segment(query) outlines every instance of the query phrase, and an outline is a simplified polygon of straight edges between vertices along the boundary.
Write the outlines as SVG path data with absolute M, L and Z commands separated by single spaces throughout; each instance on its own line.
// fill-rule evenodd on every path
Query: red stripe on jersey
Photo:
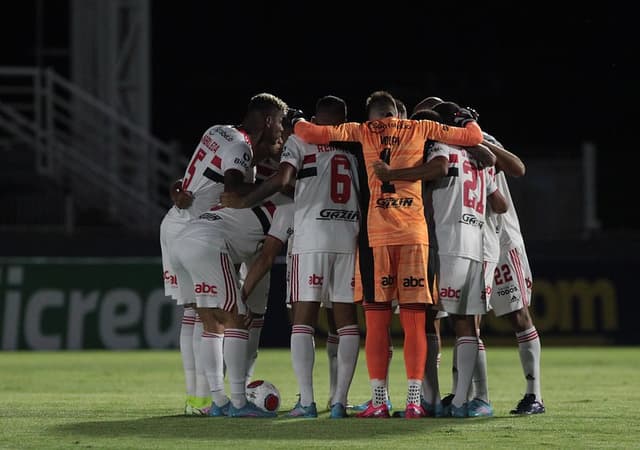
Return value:
M 268 177 L 275 173 L 276 171 L 275 169 L 261 165 L 257 165 L 257 174 L 260 175 L 264 175 L 262 176 Z
M 453 153 L 449 155 L 449 162 L 452 163 L 457 163 L 458 161 L 458 155 Z
M 244 139 L 247 144 L 251 145 L 251 141 L 250 137 L 246 131 L 243 128 L 239 127 L 234 127 L 235 129 L 241 133 Z
M 305 155 L 303 159 L 303 164 L 314 163 L 316 162 L 316 155 L 314 154 L 307 154 L 309 155 Z
M 270 201 L 268 201 L 263 204 L 264 207 L 270 215 L 272 218 L 276 210 L 276 205 Z
M 217 155 L 215 155 L 211 163 L 216 167 L 219 169 L 221 169 L 221 158 Z

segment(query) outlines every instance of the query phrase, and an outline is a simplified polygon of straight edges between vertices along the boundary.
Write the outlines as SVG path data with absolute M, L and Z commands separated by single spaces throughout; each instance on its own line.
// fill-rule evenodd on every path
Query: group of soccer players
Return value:
M 472 417 L 493 415 L 486 383 L 486 359 L 479 331 L 481 316 L 489 311 L 510 317 L 516 333 L 528 391 L 512 414 L 544 413 L 540 389 L 540 342 L 528 312 L 532 278 L 504 172 L 518 177 L 525 172 L 521 160 L 480 129 L 475 111 L 432 97 L 416 105 L 411 119 L 402 118 L 398 101 L 385 91 L 376 91 L 366 101 L 368 121 L 349 124 L 345 101 L 331 95 L 319 99 L 311 122 L 270 93 L 253 96 L 241 126 L 215 125 L 204 133 L 181 180 L 172 186 L 173 205 L 161 224 L 161 242 L 166 293 L 185 306 L 180 342 L 187 388 L 186 414 L 239 417 L 275 417 L 246 399 L 245 388 L 253 370 L 266 308 L 271 263 L 287 241 L 289 246 L 287 299 L 292 311 L 291 356 L 300 396 L 288 417 L 317 417 L 312 377 L 315 354 L 314 329 L 321 304 L 327 308 L 334 328 L 330 338 L 335 360 L 329 404 L 331 418 L 347 418 L 347 397 L 358 357 L 360 341 L 356 304 L 361 302 L 366 316 L 365 352 L 372 393 L 371 400 L 356 408 L 356 417 L 375 418 L 391 417 L 387 377 L 391 353 L 390 324 L 394 308 L 398 309 L 404 334 L 404 357 L 407 379 L 407 406 L 395 414 L 407 418 L 434 416 Z M 438 387 L 439 319 L 449 315 L 456 333 L 453 394 L 441 399 Z M 228 397 L 224 386 L 225 369 L 230 388 Z

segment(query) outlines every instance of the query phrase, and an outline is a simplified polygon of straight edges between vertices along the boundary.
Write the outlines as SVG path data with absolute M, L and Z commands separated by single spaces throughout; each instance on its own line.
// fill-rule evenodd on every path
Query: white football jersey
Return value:
M 484 261 L 496 263 L 499 261 L 500 253 L 500 241 L 501 223 L 500 218 L 501 214 L 495 214 L 489 205 L 486 211 L 486 219 L 485 224 L 483 227 L 484 251 Z M 484 169 L 486 180 L 492 179 L 495 184 L 496 178 L 495 167 L 492 166 Z
M 210 210 L 202 214 L 196 219 L 190 221 L 182 232 L 181 237 L 202 241 L 202 244 L 214 250 L 228 253 L 233 263 L 238 264 L 246 262 L 259 250 L 266 235 L 270 235 L 285 243 L 292 232 L 294 207 L 293 203 L 277 206 L 270 202 L 265 202 L 260 206 L 242 209 L 224 208 Z
M 446 145 L 435 141 L 430 146 L 427 157 L 427 162 L 437 157 L 446 157 L 449 162 L 449 170 L 447 175 L 431 184 L 431 198 L 438 250 L 438 254 L 463 257 L 478 261 L 483 261 L 483 235 L 482 228 L 484 224 L 487 200 L 487 196 L 493 193 L 497 188 L 494 182 L 485 178 L 485 171 L 480 167 L 478 162 L 462 147 Z
M 217 125 L 208 129 L 203 135 L 188 165 L 183 178 L 183 189 L 191 192 L 194 198 L 192 206 L 185 210 L 181 210 L 174 206 L 169 213 L 186 220 L 197 218 L 201 214 L 216 205 L 219 201 L 220 194 L 224 191 L 224 175 L 226 171 L 233 169 L 240 171 L 244 176 L 244 182 L 252 183 L 254 179 L 254 169 L 251 165 L 252 159 L 252 150 L 248 134 L 229 125 Z
M 280 162 L 291 164 L 297 171 L 297 176 L 294 201 L 295 205 L 294 228 L 295 237 L 293 245 L 293 253 L 320 252 L 350 253 L 355 251 L 360 218 L 359 203 L 359 189 L 356 157 L 352 154 L 340 149 L 327 145 L 308 144 L 293 135 L 286 140 Z
M 271 177 L 278 171 L 280 162 L 270 157 L 257 163 L 256 168 L 255 184 L 259 185 L 265 180 Z M 280 192 L 276 192 L 267 198 L 267 200 L 271 201 L 277 205 L 291 203 L 294 199 Z
M 503 214 L 495 214 L 489 209 L 487 219 L 498 232 L 499 236 L 499 243 L 500 247 L 509 249 L 525 245 L 520 228 L 519 221 L 515 207 L 513 203 L 506 177 L 502 171 L 494 175 L 496 184 L 506 201 L 507 205 L 507 211 Z M 503 147 L 501 143 L 491 135 L 487 133 L 483 133 L 485 139 L 494 144 Z

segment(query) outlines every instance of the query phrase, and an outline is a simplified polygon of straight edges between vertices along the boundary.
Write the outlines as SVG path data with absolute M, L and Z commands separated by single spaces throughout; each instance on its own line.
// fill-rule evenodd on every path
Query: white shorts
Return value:
M 227 311 L 232 311 L 237 307 L 238 314 L 246 314 L 246 305 L 241 301 L 239 285 L 235 268 L 228 254 L 222 250 L 210 247 L 204 241 L 188 238 L 178 238 L 173 249 L 173 257 L 174 266 L 180 281 L 180 294 L 182 298 L 188 297 L 200 307 L 221 309 Z
M 532 276 L 524 246 L 501 250 L 499 263 L 487 263 L 486 280 L 487 291 L 490 305 L 496 316 L 501 316 L 529 306 L 532 292 Z
M 486 314 L 488 310 L 488 303 L 484 296 L 485 287 L 483 263 L 466 258 L 446 255 L 439 255 L 440 269 L 438 280 L 439 288 L 439 296 L 441 309 L 450 314 L 467 315 Z
M 160 227 L 160 240 L 162 259 L 164 287 L 165 295 L 174 299 L 180 304 L 190 303 L 186 299 L 180 298 L 179 279 L 174 268 L 172 263 L 171 248 L 174 241 L 179 235 L 186 225 L 186 221 L 179 221 L 169 216 L 165 216 L 162 221 Z
M 263 315 L 266 313 L 270 286 L 270 272 L 268 271 L 261 280 L 257 283 L 249 296 L 246 300 L 246 305 L 252 313 Z M 250 263 L 243 263 L 240 268 L 239 275 L 239 281 L 241 287 L 244 283 L 244 280 L 253 261 L 248 262 Z M 254 258 L 256 258 L 259 254 L 257 252 Z
M 291 302 L 303 301 L 320 302 L 326 306 L 332 302 L 353 303 L 354 299 L 355 253 L 316 253 L 307 253 L 293 254 L 291 262 Z

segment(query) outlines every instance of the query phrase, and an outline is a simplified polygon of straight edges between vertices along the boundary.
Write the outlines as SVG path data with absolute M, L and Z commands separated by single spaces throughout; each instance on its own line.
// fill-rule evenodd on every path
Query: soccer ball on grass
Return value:
M 246 395 L 247 399 L 263 410 L 273 412 L 277 411 L 279 409 L 281 396 L 278 389 L 271 383 L 265 380 L 255 380 L 248 384 L 246 388 Z

